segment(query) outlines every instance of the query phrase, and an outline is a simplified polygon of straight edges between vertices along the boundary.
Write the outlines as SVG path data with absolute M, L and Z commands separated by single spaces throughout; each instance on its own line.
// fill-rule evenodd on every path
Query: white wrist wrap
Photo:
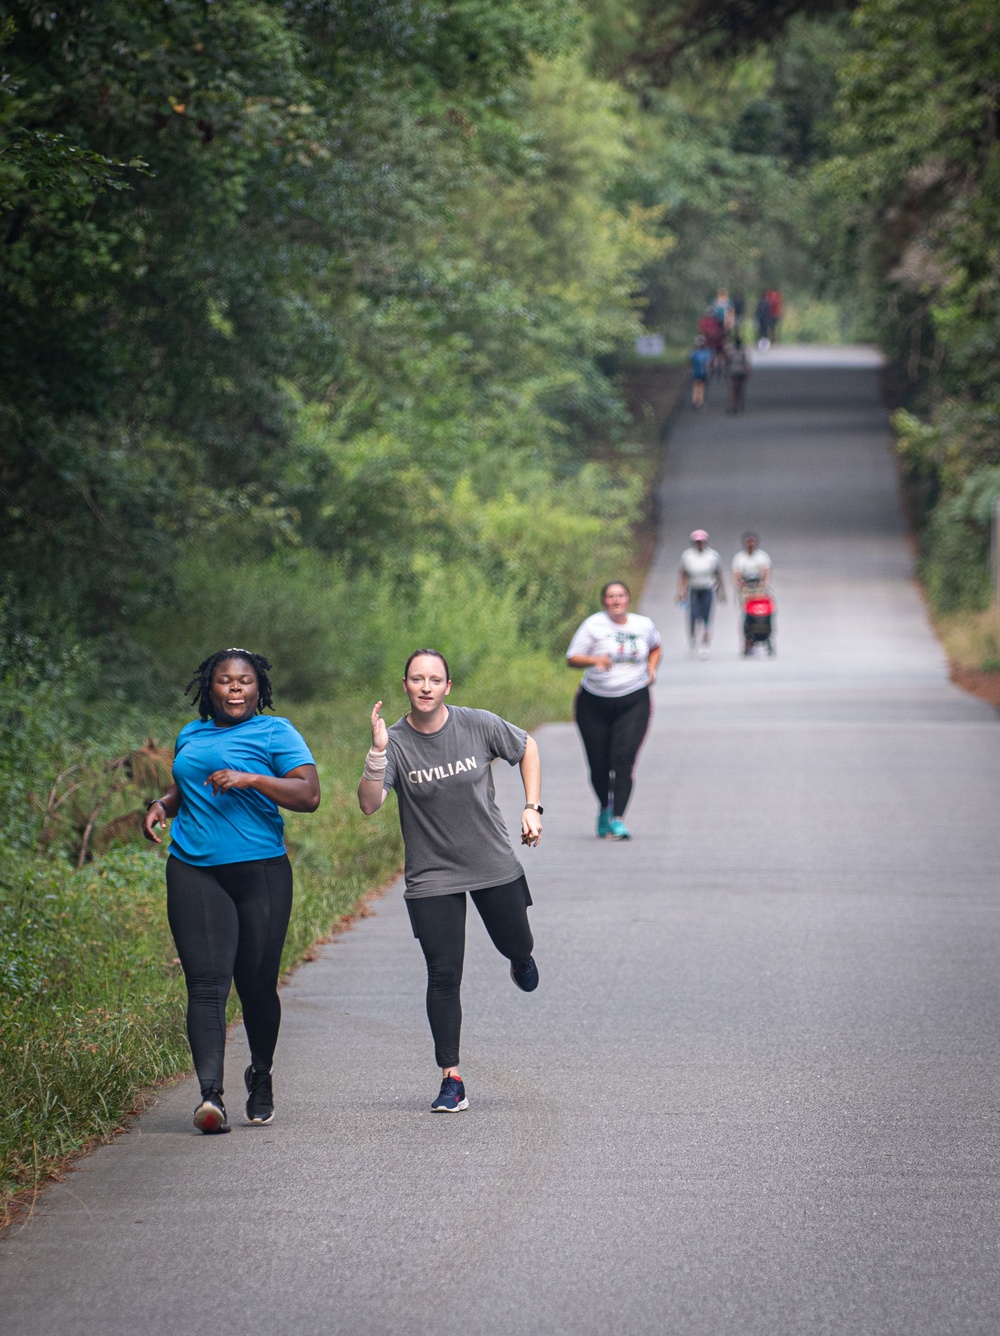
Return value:
M 382 779 L 387 767 L 387 754 L 385 750 L 379 751 L 372 747 L 366 755 L 363 772 L 363 779 L 376 782 Z

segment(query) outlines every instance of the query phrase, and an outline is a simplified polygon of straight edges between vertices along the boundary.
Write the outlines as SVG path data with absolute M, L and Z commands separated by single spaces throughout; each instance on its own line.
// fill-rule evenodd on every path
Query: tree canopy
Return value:
M 0 13 L 0 274 L 7 322 L 0 350 L 0 478 L 8 615 L 92 640 L 107 664 L 145 646 L 180 655 L 206 634 L 206 613 L 241 604 L 241 564 L 277 593 L 374 580 L 396 621 L 455 563 L 492 598 L 513 598 L 520 635 L 558 637 L 591 596 L 603 567 L 625 551 L 641 485 L 631 465 L 619 365 L 645 322 L 681 346 L 717 283 L 751 293 L 764 284 L 839 301 L 856 330 L 873 329 L 902 360 L 918 416 L 900 420 L 931 504 L 995 460 L 997 55 L 990 4 L 907 0 L 708 0 L 462 0 L 444 7 L 422 0 L 176 0 L 166 3 L 9 0 Z M 163 644 L 163 620 L 189 628 Z

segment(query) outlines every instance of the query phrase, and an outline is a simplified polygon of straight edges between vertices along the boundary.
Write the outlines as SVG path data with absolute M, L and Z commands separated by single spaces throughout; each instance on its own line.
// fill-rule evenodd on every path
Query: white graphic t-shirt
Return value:
M 646 686 L 649 678 L 648 659 L 651 651 L 660 645 L 661 638 L 652 620 L 639 614 L 628 613 L 624 624 L 618 624 L 604 611 L 589 616 L 577 630 L 567 651 L 567 660 L 577 655 L 594 656 L 609 655 L 613 661 L 610 670 L 602 671 L 595 666 L 588 667 L 580 684 L 591 694 L 603 697 L 625 696 Z
M 524 754 L 527 732 L 488 711 L 449 705 L 446 723 L 434 734 L 419 733 L 403 717 L 388 729 L 387 766 L 383 780 L 384 790 L 395 789 L 405 847 L 405 898 L 410 899 L 482 889 L 515 881 L 523 872 L 496 802 L 491 762 L 499 758 L 516 765 Z

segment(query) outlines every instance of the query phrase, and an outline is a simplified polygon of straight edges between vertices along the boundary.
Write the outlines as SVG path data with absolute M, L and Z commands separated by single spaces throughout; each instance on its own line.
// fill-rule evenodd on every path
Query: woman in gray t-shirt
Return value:
M 520 841 L 529 848 L 538 844 L 542 831 L 540 797 L 541 772 L 537 745 L 522 729 L 487 711 L 446 705 L 451 686 L 447 662 L 437 650 L 421 649 L 411 654 L 404 671 L 403 686 L 410 703 L 409 712 L 389 728 L 381 717 L 381 700 L 371 711 L 372 741 L 358 790 L 359 804 L 367 816 L 379 810 L 391 788 L 396 791 L 405 851 L 405 897 L 413 930 L 423 949 L 428 969 L 427 1011 L 443 1083 L 431 1110 L 453 1112 L 469 1107 L 458 1064 L 461 1023 L 461 985 L 465 944 L 466 895 L 470 893 L 495 946 L 511 963 L 511 979 L 526 993 L 539 984 L 526 908 L 532 903 L 525 877 L 496 803 L 491 762 L 501 758 L 520 767 L 525 795 Z

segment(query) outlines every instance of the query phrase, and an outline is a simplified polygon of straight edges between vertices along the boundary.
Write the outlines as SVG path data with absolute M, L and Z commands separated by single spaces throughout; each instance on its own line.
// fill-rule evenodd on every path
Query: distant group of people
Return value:
M 730 298 L 727 288 L 719 288 L 714 300 L 710 302 L 698 322 L 694 348 L 689 356 L 692 407 L 698 410 L 704 409 L 709 381 L 714 376 L 725 378 L 727 386 L 727 413 L 738 414 L 744 410 L 746 386 L 751 372 L 750 360 L 742 333 L 746 300 L 741 292 Z M 762 293 L 754 311 L 758 334 L 757 346 L 763 350 L 769 348 L 777 336 L 777 328 L 783 312 L 783 302 L 779 289 L 768 289 Z
M 726 601 L 722 559 L 718 551 L 708 545 L 709 536 L 706 530 L 696 529 L 690 533 L 690 545 L 682 552 L 678 574 L 676 601 L 688 613 L 689 655 L 707 659 L 710 653 L 713 606 L 716 596 L 721 603 Z M 741 548 L 732 559 L 731 570 L 737 595 L 745 602 L 749 594 L 767 589 L 770 583 L 771 558 L 759 545 L 759 536 L 749 531 L 743 534 Z
M 762 350 L 768 349 L 777 338 L 778 327 L 783 315 L 783 299 L 780 290 L 772 288 L 763 291 L 755 307 L 755 318 L 757 329 L 757 346 Z

